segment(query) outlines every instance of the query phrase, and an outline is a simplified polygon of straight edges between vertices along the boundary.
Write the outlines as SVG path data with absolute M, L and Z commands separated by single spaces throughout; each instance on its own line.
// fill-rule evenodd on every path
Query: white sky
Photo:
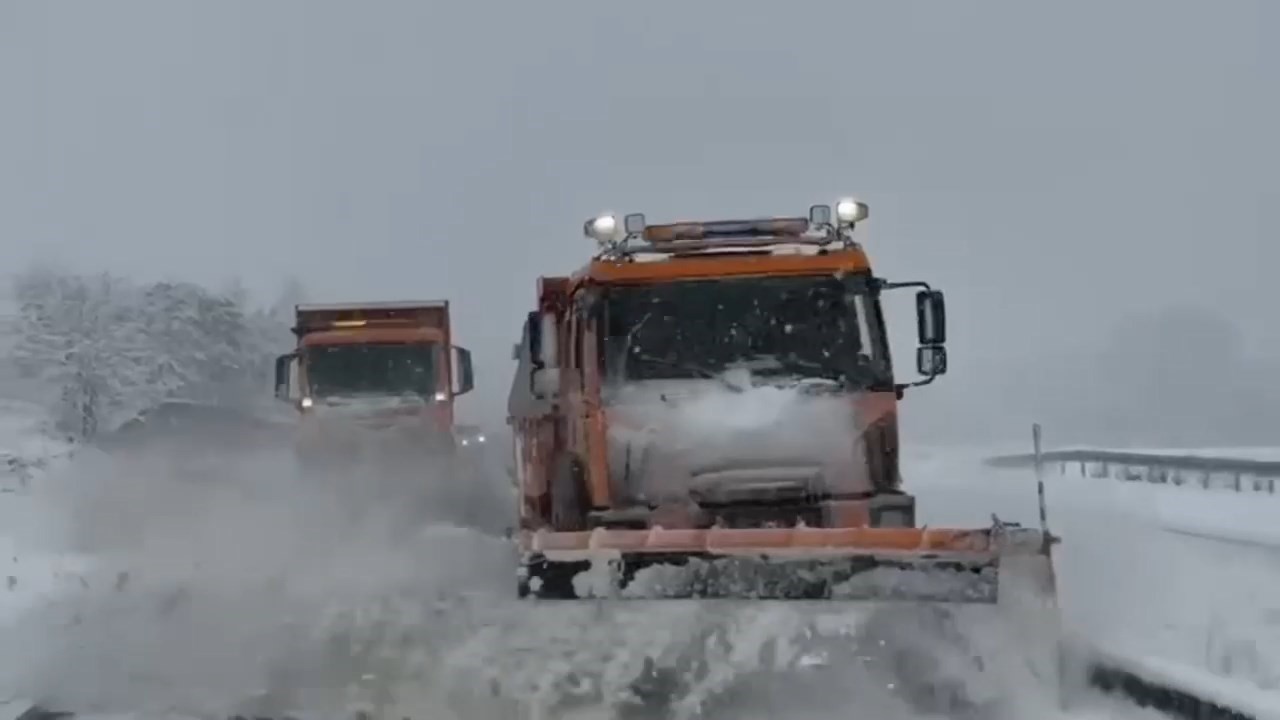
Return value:
M 1229 313 L 1268 351 L 1280 344 L 1269 291 L 1280 253 L 1270 215 L 1280 203 L 1280 49 L 1280 5 L 1261 1 L 893 2 L 729 2 L 492 2 L 273 0 L 0 1 L 0 256 L 12 267 L 40 257 L 147 278 L 175 275 L 214 284 L 236 275 L 264 294 L 289 273 L 303 277 L 318 300 L 450 297 L 457 308 L 461 339 L 478 353 L 481 389 L 473 403 L 502 404 L 510 383 L 509 350 L 540 273 L 567 272 L 588 257 L 580 223 L 598 210 L 643 211 L 651 218 L 801 213 L 812 203 L 854 192 L 872 204 L 867 243 L 882 275 L 929 280 L 949 291 L 952 355 L 988 358 L 1098 342 L 1112 321 L 1127 312 L 1177 301 L 1199 301 Z

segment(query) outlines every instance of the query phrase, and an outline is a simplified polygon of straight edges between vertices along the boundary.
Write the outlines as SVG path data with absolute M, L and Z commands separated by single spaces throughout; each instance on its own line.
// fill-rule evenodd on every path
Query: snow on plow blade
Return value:
M 544 599 L 750 599 L 773 600 L 897 600 L 958 603 L 995 603 L 999 595 L 1000 562 L 1010 554 L 1042 554 L 1046 545 L 1041 531 L 1000 525 L 989 529 L 850 528 L 717 529 L 703 530 L 599 530 L 569 533 L 537 532 L 521 537 L 520 596 Z

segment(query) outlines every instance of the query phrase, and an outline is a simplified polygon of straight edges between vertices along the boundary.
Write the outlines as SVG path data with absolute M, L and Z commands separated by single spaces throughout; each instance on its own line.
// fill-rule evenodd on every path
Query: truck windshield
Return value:
M 838 278 L 826 275 L 817 277 L 743 278 L 671 282 L 652 286 L 611 288 L 607 296 L 606 373 L 614 379 L 628 380 L 710 377 L 734 367 L 746 367 L 755 376 L 823 378 L 861 389 L 892 384 L 877 298 L 869 292 L 866 277 Z
M 342 344 L 310 347 L 306 351 L 307 376 L 312 394 L 319 397 L 362 395 L 411 395 L 430 396 L 436 392 L 436 387 L 439 346 L 435 343 L 416 343 L 412 344 Z

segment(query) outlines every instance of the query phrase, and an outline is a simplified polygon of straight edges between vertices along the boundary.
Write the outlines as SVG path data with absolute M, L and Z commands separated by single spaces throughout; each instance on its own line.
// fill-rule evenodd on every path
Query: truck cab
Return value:
M 401 428 L 424 435 L 431 443 L 452 447 L 454 436 L 454 399 L 474 389 L 473 371 L 470 350 L 452 344 L 449 308 L 447 300 L 326 304 L 299 304 L 293 333 L 298 340 L 294 351 L 277 357 L 275 371 L 276 397 L 292 404 L 301 416 L 303 444 L 320 448 L 341 438 L 344 432 L 325 433 L 325 427 L 345 421 L 370 430 Z
M 523 531 L 577 532 L 594 528 L 825 527 L 913 527 L 915 520 L 914 498 L 902 490 L 898 459 L 897 403 L 908 387 L 926 384 L 946 371 L 944 296 L 923 282 L 891 283 L 874 275 L 863 247 L 853 237 L 854 226 L 869 215 L 865 204 L 845 199 L 834 206 L 813 205 L 808 216 L 648 225 L 642 214 L 588 219 L 583 234 L 599 243 L 599 252 L 575 274 L 539 279 L 536 310 L 529 312 L 513 356 L 518 365 L 509 400 Z M 905 287 L 917 287 L 918 380 L 902 384 L 895 376 L 881 301 L 882 292 Z

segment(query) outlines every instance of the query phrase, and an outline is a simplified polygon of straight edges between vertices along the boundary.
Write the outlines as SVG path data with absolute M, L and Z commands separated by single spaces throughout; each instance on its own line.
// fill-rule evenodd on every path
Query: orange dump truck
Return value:
M 313 415 L 352 419 L 366 428 L 407 427 L 421 435 L 429 446 L 451 449 L 455 441 L 454 399 L 474 388 L 471 352 L 452 343 L 449 301 L 411 301 L 297 305 L 294 332 L 297 338 L 296 350 L 276 358 L 276 396 L 294 403 L 306 424 Z M 317 438 L 317 448 L 337 439 L 318 432 L 302 436 Z
M 587 221 L 583 232 L 600 245 L 597 253 L 573 275 L 539 279 L 536 309 L 529 313 L 515 355 L 518 365 L 509 400 L 519 498 L 519 595 L 556 600 L 582 597 L 818 599 L 896 598 L 984 603 L 997 601 L 1000 574 L 1012 553 L 1034 565 L 1043 590 L 1052 591 L 1048 532 L 997 522 L 981 528 L 922 528 L 917 522 L 917 502 L 900 478 L 897 404 L 908 388 L 928 383 L 946 371 L 944 297 L 923 282 L 893 283 L 877 277 L 853 229 L 869 215 L 866 204 L 846 200 L 810 208 L 808 216 L 648 225 L 643 215 L 600 216 Z M 893 364 L 881 299 L 886 291 L 916 287 L 918 380 L 901 382 Z

